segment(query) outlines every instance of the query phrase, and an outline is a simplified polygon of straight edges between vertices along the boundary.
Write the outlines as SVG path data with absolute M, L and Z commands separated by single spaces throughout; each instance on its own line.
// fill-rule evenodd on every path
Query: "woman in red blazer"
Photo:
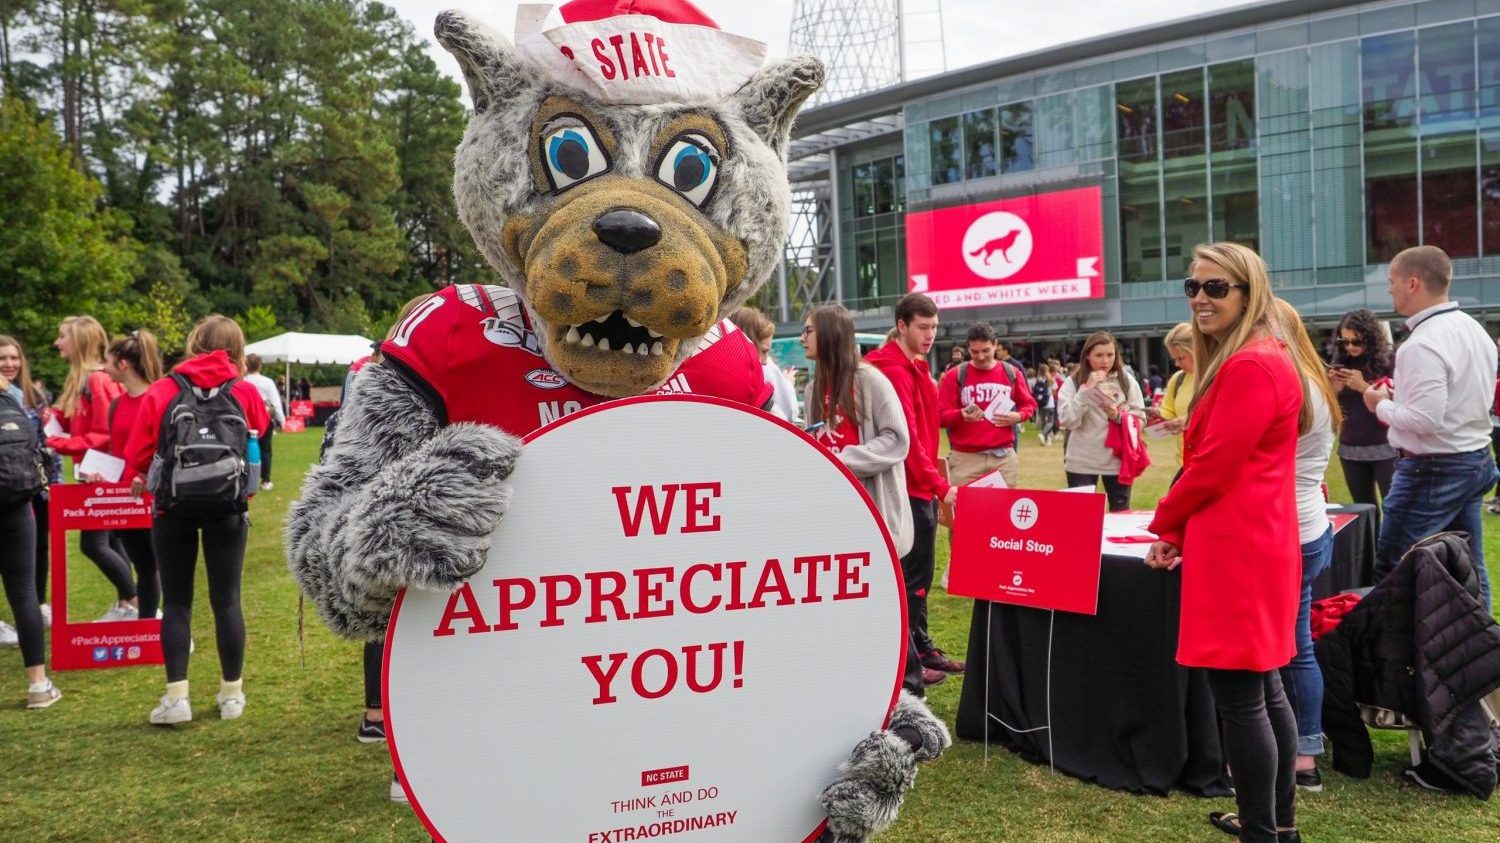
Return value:
M 1239 814 L 1210 814 L 1211 823 L 1249 843 L 1301 843 L 1294 822 L 1296 724 L 1277 671 L 1295 654 L 1294 632 L 1300 592 L 1300 553 L 1295 491 L 1295 459 L 1304 386 L 1267 310 L 1272 300 L 1265 263 L 1253 250 L 1230 242 L 1197 247 L 1185 289 L 1190 302 L 1198 386 L 1184 437 L 1184 467 L 1180 478 L 1159 504 L 1150 530 L 1159 537 L 1145 561 L 1154 568 L 1183 569 L 1178 661 L 1185 666 L 1206 668 L 1224 727 L 1227 756 L 1236 784 Z
M 81 464 L 88 449 L 107 452 L 109 441 L 109 406 L 124 390 L 110 378 L 104 367 L 108 335 L 96 319 L 87 315 L 69 317 L 60 324 L 54 346 L 70 366 L 62 392 L 53 408 L 54 416 L 65 430 L 63 435 L 49 436 L 45 442 L 48 448 Z M 138 615 L 138 595 L 130 564 L 112 531 L 93 530 L 80 532 L 80 549 L 99 569 L 116 589 L 117 600 L 98 620 L 135 620 Z

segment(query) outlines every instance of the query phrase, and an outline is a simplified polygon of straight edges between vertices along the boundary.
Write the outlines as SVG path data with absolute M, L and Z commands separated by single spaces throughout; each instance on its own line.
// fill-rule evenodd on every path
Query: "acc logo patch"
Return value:
M 543 389 L 557 389 L 567 386 L 568 382 L 558 373 L 549 369 L 535 369 L 528 372 L 524 377 L 527 382 L 536 387 Z

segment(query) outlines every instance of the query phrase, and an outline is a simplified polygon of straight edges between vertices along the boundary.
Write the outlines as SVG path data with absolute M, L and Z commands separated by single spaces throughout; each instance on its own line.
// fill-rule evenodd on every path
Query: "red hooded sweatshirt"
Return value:
M 120 385 L 114 382 L 103 369 L 92 371 L 88 376 L 73 415 L 60 420 L 70 435 L 48 437 L 46 445 L 61 454 L 80 461 L 88 449 L 105 451 L 110 439 L 108 416 L 108 409 L 112 401 L 124 391 Z
M 137 474 L 145 475 L 157 450 L 160 427 L 167 408 L 180 391 L 178 384 L 170 377 L 163 377 L 152 384 L 142 396 L 137 416 L 127 439 L 123 457 L 127 463 L 126 480 Z M 182 375 L 193 385 L 204 388 L 215 387 L 233 378 L 241 377 L 241 372 L 222 349 L 193 357 L 174 367 L 173 372 Z M 260 393 L 252 384 L 239 380 L 230 392 L 239 402 L 244 412 L 248 428 L 263 433 L 269 428 L 270 420 Z
M 867 355 L 865 360 L 880 370 L 891 382 L 902 406 L 910 434 L 911 445 L 905 459 L 906 482 L 909 496 L 918 499 L 944 498 L 950 487 L 936 468 L 939 443 L 939 428 L 937 388 L 932 379 L 925 359 L 909 357 L 898 341 L 891 341 Z

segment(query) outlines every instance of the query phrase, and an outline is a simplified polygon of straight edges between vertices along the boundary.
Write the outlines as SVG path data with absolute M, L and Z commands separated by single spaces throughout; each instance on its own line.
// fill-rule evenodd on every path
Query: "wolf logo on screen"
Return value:
M 1013 246 L 1021 233 L 1021 229 L 1015 229 L 998 238 L 988 241 L 977 250 L 970 253 L 971 257 L 981 257 L 987 266 L 995 252 L 999 252 L 1005 261 L 1009 262 L 1008 250 Z

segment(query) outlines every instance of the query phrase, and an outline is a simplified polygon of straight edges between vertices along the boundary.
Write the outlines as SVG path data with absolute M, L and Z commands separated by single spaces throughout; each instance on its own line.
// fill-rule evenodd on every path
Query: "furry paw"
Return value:
M 905 793 L 915 780 L 917 757 L 906 740 L 888 731 L 873 733 L 858 744 L 841 768 L 842 775 L 821 792 L 820 801 L 828 815 L 828 833 L 824 839 L 834 841 L 861 841 L 886 829 L 895 819 Z
M 509 507 L 510 487 L 506 481 L 520 452 L 520 441 L 494 427 L 474 424 L 454 424 L 441 430 L 421 448 L 386 467 L 371 485 L 364 500 L 349 513 L 351 578 L 374 587 L 416 587 L 450 591 L 484 566 L 491 536 Z
M 938 758 L 952 743 L 946 724 L 931 712 L 925 701 L 903 690 L 891 717 L 888 730 L 905 738 L 912 747 L 917 761 L 924 762 Z

